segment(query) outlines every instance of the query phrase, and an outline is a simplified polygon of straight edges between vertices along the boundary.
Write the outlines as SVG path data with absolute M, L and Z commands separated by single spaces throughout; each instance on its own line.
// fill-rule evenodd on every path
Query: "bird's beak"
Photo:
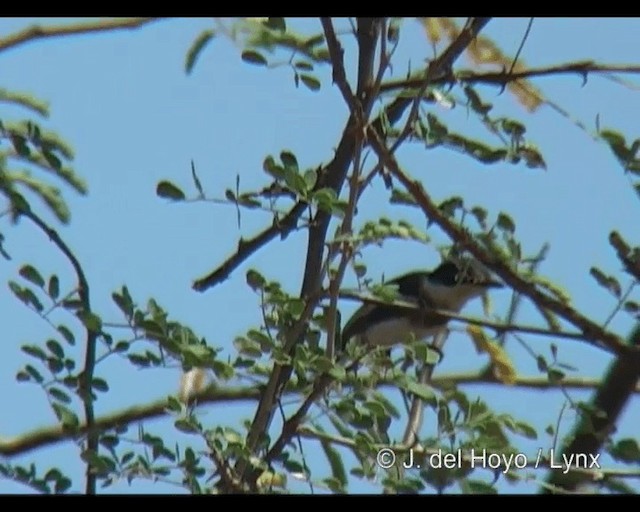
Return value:
M 505 287 L 503 283 L 499 281 L 494 279 L 490 279 L 483 284 L 487 288 L 500 288 Z

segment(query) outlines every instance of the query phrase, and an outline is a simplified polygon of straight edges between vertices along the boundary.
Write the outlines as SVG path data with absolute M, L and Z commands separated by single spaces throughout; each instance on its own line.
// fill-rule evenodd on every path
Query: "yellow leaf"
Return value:
M 473 62 L 480 65 L 486 64 L 506 70 L 511 69 L 513 62 L 513 57 L 504 54 L 494 41 L 486 37 L 480 36 L 473 41 L 471 45 L 466 49 Z M 531 82 L 524 79 L 509 82 L 506 87 L 529 112 L 534 112 L 544 101 L 544 97 L 540 90 L 535 87 Z M 518 72 L 526 70 L 526 66 L 522 58 L 520 57 L 513 68 L 513 72 Z
M 440 25 L 437 18 L 429 17 L 421 18 L 420 22 L 421 21 L 426 32 L 428 38 L 431 43 L 435 46 L 441 39 L 441 34 Z
M 271 471 L 264 471 L 260 476 L 256 482 L 259 488 L 264 488 L 277 487 L 284 488 L 286 481 L 285 476 Z
M 510 359 L 505 351 L 499 344 L 492 342 L 481 327 L 473 325 L 468 325 L 466 330 L 472 339 L 479 354 L 485 352 L 490 356 L 491 364 L 495 375 L 503 384 L 511 385 L 515 383 L 516 377 L 516 371 Z
M 449 40 L 452 41 L 460 34 L 460 30 L 457 26 L 455 21 L 451 18 L 445 17 L 435 18 L 437 22 L 442 28 L 446 33 Z

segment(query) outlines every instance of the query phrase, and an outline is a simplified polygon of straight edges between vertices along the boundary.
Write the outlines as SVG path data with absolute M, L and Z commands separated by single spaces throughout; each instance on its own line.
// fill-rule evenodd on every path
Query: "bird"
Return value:
M 492 288 L 500 288 L 504 285 L 491 276 L 489 272 L 475 260 L 467 258 L 448 258 L 432 271 L 413 271 L 392 279 L 385 284 L 397 285 L 397 299 L 418 306 L 413 309 L 392 304 L 366 303 L 359 308 L 346 323 L 342 332 L 340 350 L 344 350 L 350 340 L 355 339 L 360 344 L 366 344 L 371 348 L 380 347 L 391 348 L 395 345 L 415 341 L 420 341 L 437 334 L 447 325 L 449 318 L 435 312 L 439 310 L 457 313 L 472 299 L 479 297 Z

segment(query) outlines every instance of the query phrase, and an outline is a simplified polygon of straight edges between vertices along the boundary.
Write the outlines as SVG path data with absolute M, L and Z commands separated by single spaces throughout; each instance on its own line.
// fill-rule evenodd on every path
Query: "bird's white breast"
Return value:
M 416 327 L 410 323 L 408 319 L 404 318 L 395 318 L 384 321 L 365 331 L 362 336 L 363 341 L 373 346 L 391 346 L 395 344 L 407 342 L 414 340 L 421 340 L 438 332 L 441 327 L 431 328 Z

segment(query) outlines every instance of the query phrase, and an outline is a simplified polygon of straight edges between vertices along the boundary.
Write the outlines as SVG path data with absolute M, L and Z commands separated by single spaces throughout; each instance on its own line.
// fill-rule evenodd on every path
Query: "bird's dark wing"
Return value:
M 424 280 L 428 278 L 429 274 L 425 272 L 415 271 L 403 275 L 386 282 L 386 284 L 396 284 L 398 287 L 398 293 L 403 296 L 415 298 L 417 300 L 422 294 L 421 290 Z
M 342 333 L 342 348 L 353 337 L 363 333 L 369 328 L 379 323 L 396 318 L 407 315 L 407 309 L 391 305 L 373 304 L 365 304 L 354 313 L 345 326 Z M 419 298 L 422 280 L 426 278 L 428 274 L 424 272 L 412 272 L 385 282 L 386 284 L 397 285 L 398 294 L 407 297 Z

